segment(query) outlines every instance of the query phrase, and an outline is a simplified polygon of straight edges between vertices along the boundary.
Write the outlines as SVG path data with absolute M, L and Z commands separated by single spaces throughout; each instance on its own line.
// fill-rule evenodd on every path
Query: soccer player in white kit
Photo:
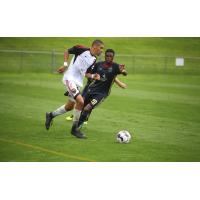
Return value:
M 77 126 L 82 108 L 83 108 L 84 102 L 83 98 L 80 92 L 80 88 L 83 87 L 83 79 L 85 75 L 87 78 L 91 78 L 95 80 L 99 80 L 100 76 L 97 74 L 93 74 L 87 73 L 87 70 L 95 64 L 96 60 L 96 56 L 98 56 L 102 53 L 104 46 L 103 42 L 100 40 L 95 40 L 92 44 L 91 48 L 86 48 L 82 46 L 78 45 L 71 48 L 66 51 L 65 50 L 64 59 L 64 68 L 63 68 L 59 70 L 64 71 L 65 70 L 63 78 L 63 82 L 68 92 L 70 97 L 68 103 L 63 105 L 57 109 L 55 111 L 46 113 L 46 120 L 45 125 L 47 130 L 48 130 L 52 123 L 53 118 L 54 118 L 59 115 L 66 113 L 68 111 L 72 110 L 74 107 L 73 120 L 73 125 L 71 130 L 71 134 L 78 138 L 85 138 L 85 137 L 81 132 L 77 130 Z M 74 56 L 71 61 L 69 66 L 69 68 L 67 63 L 69 56 L 69 54 L 74 54 Z M 75 103 L 75 108 L 74 106 Z

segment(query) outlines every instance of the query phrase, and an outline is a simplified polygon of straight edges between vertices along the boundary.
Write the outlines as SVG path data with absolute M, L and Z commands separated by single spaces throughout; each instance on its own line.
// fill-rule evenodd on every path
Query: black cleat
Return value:
M 69 92 L 67 90 L 64 94 L 64 96 L 69 96 Z
M 78 131 L 77 125 L 73 125 L 71 130 L 71 134 L 76 137 L 80 139 L 86 139 L 86 137 L 79 129 Z
M 71 131 L 71 134 L 76 137 L 80 139 L 86 139 L 86 136 L 81 132 L 77 130 L 75 131 Z
M 46 113 L 46 120 L 45 125 L 47 130 L 49 130 L 49 129 L 53 122 L 53 118 L 54 118 L 52 115 L 51 111 L 50 113 Z

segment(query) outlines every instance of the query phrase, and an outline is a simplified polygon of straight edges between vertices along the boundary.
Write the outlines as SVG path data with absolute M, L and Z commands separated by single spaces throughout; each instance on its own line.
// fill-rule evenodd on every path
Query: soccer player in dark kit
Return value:
M 84 101 L 84 107 L 81 113 L 81 115 L 79 119 L 77 131 L 79 131 L 83 137 L 80 138 L 86 138 L 84 134 L 79 130 L 82 125 L 88 118 L 93 109 L 99 104 L 104 101 L 104 99 L 108 97 L 109 96 L 112 85 L 117 75 L 120 74 L 127 75 L 127 73 L 124 65 L 121 65 L 114 62 L 113 61 L 115 53 L 113 49 L 107 49 L 105 53 L 106 60 L 105 61 L 96 63 L 94 67 L 90 73 L 94 74 L 96 73 L 100 75 L 100 80 L 94 80 L 88 87 L 87 92 L 83 95 Z

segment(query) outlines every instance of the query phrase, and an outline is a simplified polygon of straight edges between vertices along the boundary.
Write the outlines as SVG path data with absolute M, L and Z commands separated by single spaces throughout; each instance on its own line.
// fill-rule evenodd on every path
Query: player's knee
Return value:
M 84 105 L 84 100 L 81 95 L 78 95 L 76 99 L 76 106 L 82 109 Z
M 91 105 L 92 104 L 88 104 L 84 107 L 84 111 L 89 112 L 91 112 L 92 108 L 93 109 Z
M 74 107 L 75 103 L 73 102 L 74 103 L 71 102 L 65 105 L 65 109 L 66 111 L 70 111 L 74 109 Z
M 84 105 L 84 100 L 82 98 L 79 102 L 79 104 L 82 108 Z

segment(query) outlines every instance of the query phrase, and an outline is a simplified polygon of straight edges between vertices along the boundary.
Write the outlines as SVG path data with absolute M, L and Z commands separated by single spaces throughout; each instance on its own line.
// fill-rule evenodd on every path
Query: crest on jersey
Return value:
M 108 72 L 112 72 L 113 70 L 113 68 L 112 67 L 108 69 Z
M 101 79 L 101 81 L 106 81 L 107 79 L 105 74 L 102 74 Z

